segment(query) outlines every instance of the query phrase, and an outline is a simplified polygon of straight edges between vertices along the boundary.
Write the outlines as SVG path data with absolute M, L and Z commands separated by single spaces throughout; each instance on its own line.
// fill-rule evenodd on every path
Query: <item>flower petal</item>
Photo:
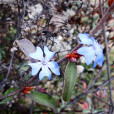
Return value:
M 104 60 L 104 56 L 102 51 L 101 53 L 97 54 L 93 67 L 94 68 L 95 68 L 97 63 L 101 66 L 102 66 Z
M 92 46 L 93 43 L 93 39 L 95 38 L 91 37 L 90 39 L 88 35 L 90 34 L 84 33 L 86 34 L 79 33 L 78 36 L 80 38 L 81 42 L 81 44 L 91 44 Z M 91 38 L 92 38 L 92 39 L 91 40 Z
M 84 55 L 86 59 L 86 63 L 87 65 L 91 64 L 95 56 L 95 52 L 92 46 L 89 47 L 85 46 L 80 48 L 77 50 L 78 55 L 79 54 Z
M 48 76 L 50 81 L 51 77 L 51 73 L 46 64 L 45 66 L 44 66 L 42 66 L 42 69 L 39 75 L 39 79 L 42 80 L 44 78 L 42 77 Z
M 39 71 L 41 67 L 41 62 L 36 62 L 38 63 L 28 63 L 28 66 L 29 64 L 32 68 L 32 74 L 33 76 L 37 74 Z
M 104 60 L 104 56 L 102 52 L 101 55 L 98 61 L 98 63 L 101 67 L 102 65 Z
M 97 54 L 93 67 L 94 68 L 95 68 L 98 61 L 98 57 L 99 58 Z
M 50 61 L 52 62 L 48 62 L 47 65 L 55 75 L 60 75 L 59 66 L 55 61 Z
M 52 59 L 55 54 L 55 52 L 53 52 L 49 51 L 47 47 L 45 45 L 44 47 L 45 58 L 45 62 L 46 60 L 47 62 Z
M 43 58 L 43 53 L 40 47 L 37 47 L 36 50 L 36 52 L 32 53 L 29 54 L 30 57 L 34 59 L 41 60 L 42 62 Z

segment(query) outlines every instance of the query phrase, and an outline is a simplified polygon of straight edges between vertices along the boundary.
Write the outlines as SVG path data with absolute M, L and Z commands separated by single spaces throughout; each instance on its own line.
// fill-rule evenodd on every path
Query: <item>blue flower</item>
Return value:
M 56 75 L 60 75 L 59 66 L 55 61 L 50 61 L 53 57 L 55 54 L 55 52 L 53 52 L 49 51 L 47 47 L 45 45 L 44 47 L 44 51 L 45 57 L 43 56 L 43 52 L 41 48 L 40 47 L 36 47 L 36 52 L 29 54 L 30 57 L 39 61 L 35 63 L 29 63 L 28 66 L 29 64 L 32 68 L 32 74 L 33 76 L 37 74 L 39 71 L 39 79 L 41 80 L 44 78 L 42 77 L 48 76 L 50 81 L 51 77 L 51 72 L 52 72 Z
M 80 33 L 79 35 L 78 33 L 78 37 L 79 37 L 81 41 L 80 44 L 86 44 L 91 46 L 85 46 L 78 49 L 77 52 L 79 54 L 85 56 L 86 60 L 86 64 L 88 65 L 91 64 L 94 59 L 95 59 L 95 61 L 93 67 L 94 69 L 96 66 L 96 64 L 100 64 L 98 65 L 102 66 L 104 59 L 104 57 L 102 47 L 94 38 L 94 37 L 89 38 L 89 34 L 85 33 L 84 34 Z

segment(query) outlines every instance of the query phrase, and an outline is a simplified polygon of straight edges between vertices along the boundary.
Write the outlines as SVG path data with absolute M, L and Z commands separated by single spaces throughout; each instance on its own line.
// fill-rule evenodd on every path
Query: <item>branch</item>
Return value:
M 2 83 L 3 83 L 0 89 L 0 93 L 2 90 L 5 86 L 9 76 L 11 69 L 13 61 L 14 56 L 14 52 L 13 51 L 12 55 L 9 67 L 8 66 L 8 71 L 6 77 Z
M 114 1 L 111 6 L 110 8 L 109 6 L 109 8 L 105 13 L 102 18 L 99 22 L 97 26 L 95 28 L 89 35 L 89 37 L 93 36 L 100 28 L 103 24 L 105 21 L 106 23 L 106 21 L 110 15 L 111 11 L 113 11 L 114 7 Z
M 6 77 L 2 83 L 3 83 L 0 89 L 0 93 L 2 90 L 5 86 L 11 71 L 12 63 L 13 65 L 14 53 L 16 52 L 13 52 L 11 58 L 10 63 Z M 17 28 L 15 39 L 17 39 L 19 36 L 20 22 L 20 18 L 19 14 L 20 12 L 20 8 L 18 6 L 18 15 Z
M 33 77 L 27 81 L 24 85 L 19 88 L 20 89 L 7 95 L 2 97 L 0 97 L 0 101 L 1 101 L 7 98 L 15 95 L 18 94 L 26 88 L 24 87 L 27 87 L 31 82 L 37 78 L 37 75 Z
M 107 73 L 109 82 L 109 86 L 110 96 L 109 95 L 110 99 L 110 103 L 113 107 L 114 106 L 112 96 L 112 92 L 111 87 L 112 89 L 111 82 L 111 78 L 110 71 L 109 62 L 109 58 L 108 53 L 109 55 L 108 48 L 108 43 L 106 35 L 105 23 L 103 23 L 103 34 L 105 42 L 106 54 L 106 59 L 107 69 Z M 99 0 L 100 3 L 101 13 L 103 17 L 103 8 L 101 2 L 101 0 Z M 112 114 L 113 113 L 113 109 L 114 108 L 110 107 L 109 112 L 109 114 Z M 114 3 L 112 5 L 114 8 Z

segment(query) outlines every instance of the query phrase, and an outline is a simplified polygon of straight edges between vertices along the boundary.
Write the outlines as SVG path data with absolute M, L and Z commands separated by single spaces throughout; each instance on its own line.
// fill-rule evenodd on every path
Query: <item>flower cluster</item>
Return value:
M 94 38 L 94 37 L 89 38 L 89 34 L 85 33 L 85 34 L 80 33 L 78 36 L 79 37 L 81 41 L 80 44 L 84 44 L 89 45 L 91 46 L 84 46 L 78 49 L 77 52 L 79 54 L 85 56 L 86 60 L 86 64 L 88 65 L 91 64 L 94 59 L 95 59 L 95 61 L 93 67 L 94 69 L 96 66 L 96 64 L 100 64 L 98 65 L 102 66 L 104 59 L 104 57 L 102 47 Z
M 42 80 L 44 76 L 48 76 L 50 81 L 51 77 L 51 72 L 52 72 L 56 75 L 60 75 L 59 66 L 55 61 L 50 61 L 53 57 L 55 54 L 55 52 L 53 52 L 49 51 L 47 47 L 45 45 L 44 48 L 44 54 L 41 48 L 39 47 L 36 48 L 36 52 L 29 54 L 30 57 L 39 61 L 35 63 L 29 63 L 28 66 L 29 64 L 32 68 L 32 74 L 33 76 L 37 74 L 39 71 L 39 79 Z M 45 53 L 45 57 L 43 56 Z
M 90 45 L 88 46 L 84 46 L 75 51 L 70 54 L 67 54 L 66 57 L 67 58 L 71 60 L 72 62 L 76 62 L 82 55 L 86 58 L 86 63 L 87 65 L 91 64 L 94 59 L 95 59 L 95 61 L 93 67 L 95 68 L 97 63 L 98 64 L 101 66 L 102 66 L 104 59 L 103 51 L 101 46 L 93 37 L 89 38 L 88 34 L 84 33 L 86 34 L 79 33 L 81 34 L 78 35 L 81 41 L 80 43 L 83 44 Z M 52 72 L 56 75 L 60 75 L 59 66 L 55 61 L 51 61 L 51 60 L 55 54 L 55 52 L 53 52 L 49 51 L 47 47 L 45 45 L 44 48 L 44 54 L 41 48 L 39 47 L 36 48 L 36 52 L 29 54 L 30 57 L 39 61 L 35 63 L 29 63 L 28 66 L 29 64 L 32 68 L 32 74 L 33 76 L 37 74 L 39 71 L 39 79 L 42 80 L 44 76 L 48 76 L 50 81 L 51 77 L 51 72 Z M 46 54 L 45 55 L 45 56 L 42 55 Z

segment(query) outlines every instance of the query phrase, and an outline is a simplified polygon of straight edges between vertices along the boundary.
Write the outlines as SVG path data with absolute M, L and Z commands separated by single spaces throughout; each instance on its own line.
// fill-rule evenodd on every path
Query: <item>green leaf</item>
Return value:
M 5 92 L 3 95 L 5 95 L 3 96 L 7 95 L 12 92 L 16 90 L 16 88 L 10 88 L 6 91 Z
M 76 74 L 77 76 L 76 71 L 76 67 L 75 63 L 71 62 L 72 61 L 69 61 L 66 67 L 65 74 L 64 86 L 63 99 L 64 101 L 68 102 L 70 100 L 73 89 L 76 81 L 76 76 L 77 78 Z
M 93 114 L 95 114 L 99 112 L 104 111 L 104 109 L 97 109 L 93 111 Z
M 19 71 L 20 73 L 24 71 L 26 71 L 30 68 L 29 67 L 27 64 L 27 62 L 25 63 L 20 67 Z
M 4 96 L 5 96 L 12 92 L 16 90 L 16 88 L 11 88 L 7 90 L 3 95 Z M 14 98 L 13 97 L 14 96 L 9 97 L 1 101 L 0 104 L 5 104 L 7 100 L 8 101 L 10 101 Z
M 36 91 L 31 91 L 31 94 L 27 95 L 28 96 L 35 102 L 36 102 L 45 106 L 47 106 L 51 108 L 56 112 L 57 112 L 56 107 L 57 109 L 57 104 L 55 99 L 47 94 Z
M 102 82 L 97 82 L 93 85 L 98 85 L 96 86 L 102 85 Z
M 91 110 L 92 106 L 92 102 L 90 98 L 88 97 L 87 96 L 87 101 L 89 104 L 89 110 Z
M 83 113 L 90 113 L 92 111 L 88 110 L 83 110 Z

